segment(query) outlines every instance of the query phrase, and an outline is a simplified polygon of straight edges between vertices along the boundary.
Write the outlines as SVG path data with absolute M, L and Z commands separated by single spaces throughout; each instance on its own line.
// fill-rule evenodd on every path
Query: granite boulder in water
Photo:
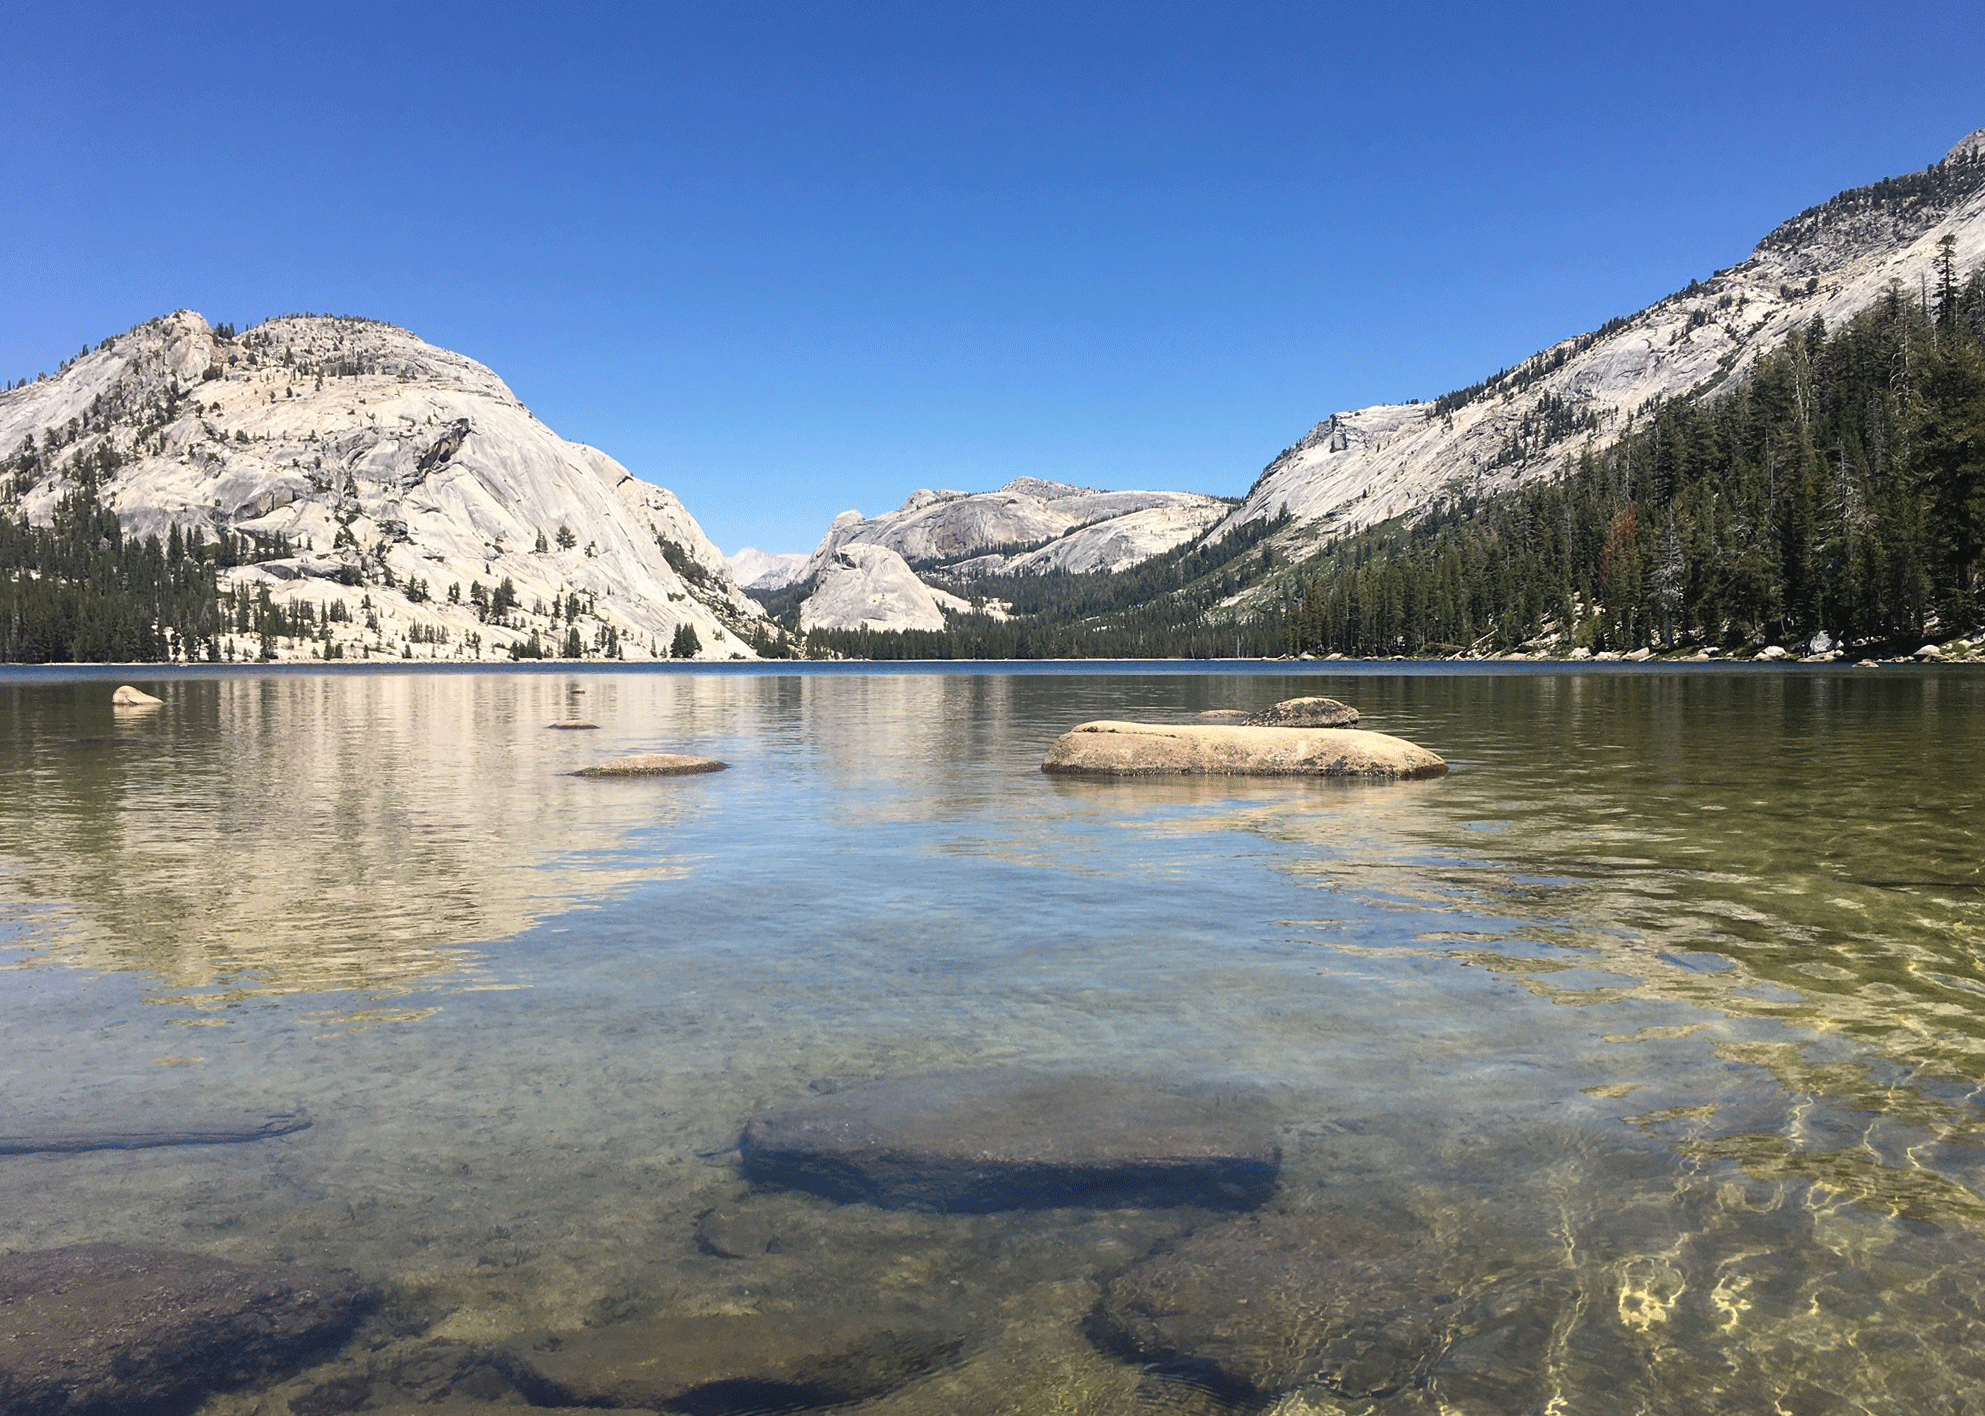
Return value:
M 100 1244 L 0 1255 L 0 1410 L 11 1416 L 109 1416 L 152 1410 L 278 1373 L 344 1341 L 378 1298 L 348 1275 L 242 1264 L 201 1255 Z
M 1385 734 L 1350 728 L 1308 728 L 1202 724 L 1154 724 L 1101 720 L 1079 725 L 1054 742 L 1041 770 L 1051 774 L 1112 777 L 1182 776 L 1296 776 L 1393 780 L 1439 776 L 1448 770 L 1444 759 L 1423 747 Z
M 1245 1209 L 1263 1202 L 1277 1185 L 1281 1155 L 1262 1099 L 1250 1093 L 1093 1077 L 996 1071 L 895 1080 L 857 1087 L 766 1111 L 747 1122 L 740 1141 L 743 1173 L 755 1183 L 802 1190 L 845 1202 L 955 1212 L 1082 1206 L 1202 1206 Z
M 678 754 L 641 754 L 615 759 L 575 771 L 572 776 L 591 778 L 621 778 L 666 777 L 700 774 L 725 770 L 729 764 L 716 760 Z
M 659 1317 L 523 1339 L 512 1345 L 513 1379 L 536 1406 L 667 1408 L 700 1416 L 827 1407 L 877 1397 L 951 1360 L 962 1344 L 914 1314 L 883 1315 L 818 1310 Z
M 1442 1289 L 1438 1253 L 1413 1224 L 1374 1224 L 1333 1216 L 1272 1213 L 1243 1217 L 1190 1235 L 1112 1279 L 1092 1319 L 1091 1334 L 1107 1349 L 1244 1400 L 1302 1387 L 1320 1387 L 1337 1397 L 1358 1400 L 1384 1396 L 1421 1382 L 1440 1355 L 1455 1297 Z
M 1284 700 L 1269 708 L 1245 717 L 1244 724 L 1248 726 L 1328 728 L 1355 728 L 1359 721 L 1358 709 L 1333 698 L 1317 696 Z

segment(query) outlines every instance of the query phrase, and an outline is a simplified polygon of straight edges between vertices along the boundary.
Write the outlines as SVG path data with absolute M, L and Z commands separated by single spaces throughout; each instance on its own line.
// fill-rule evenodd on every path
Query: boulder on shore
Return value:
M 1244 724 L 1250 726 L 1336 728 L 1357 727 L 1360 715 L 1356 708 L 1330 697 L 1317 696 L 1285 700 L 1245 718 Z
M 963 1344 L 916 1314 L 866 1314 L 843 1310 L 658 1317 L 522 1339 L 510 1347 L 514 1382 L 538 1406 L 664 1408 L 700 1413 L 784 1411 L 841 1405 L 879 1396 L 951 1360 Z
M 570 775 L 591 778 L 662 777 L 690 775 L 725 770 L 728 764 L 721 761 L 677 754 L 639 754 L 608 761 L 575 771 Z
M 1169 1086 L 1084 1075 L 997 1071 L 906 1079 L 859 1086 L 764 1112 L 747 1122 L 740 1141 L 743 1174 L 756 1183 L 801 1190 L 846 1202 L 968 1213 L 1078 1205 L 1253 1207 L 1274 1193 L 1282 1157 L 1260 1098 L 1235 1091 Z
M 1103 720 L 1079 725 L 1055 741 L 1041 770 L 1053 774 L 1110 776 L 1235 775 L 1346 777 L 1400 779 L 1442 776 L 1448 769 L 1444 759 L 1423 747 L 1389 735 L 1358 729 L 1199 725 L 1157 725 Z
M 114 707 L 149 707 L 161 705 L 164 700 L 129 685 L 123 685 L 114 690 L 111 700 Z
M 150 1411 L 295 1367 L 315 1352 L 343 1343 L 379 1296 L 347 1275 L 241 1264 L 201 1255 L 99 1243 L 0 1256 L 0 1410 L 11 1416 L 78 1416 L 82 1413 Z

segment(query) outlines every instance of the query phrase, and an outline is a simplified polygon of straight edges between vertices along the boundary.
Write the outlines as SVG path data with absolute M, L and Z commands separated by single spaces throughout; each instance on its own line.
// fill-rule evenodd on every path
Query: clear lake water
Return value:
M 391 1291 L 398 1326 L 279 1384 L 211 1397 L 205 1416 L 283 1416 L 335 1377 L 438 1341 L 482 1345 L 657 1316 L 940 1308 L 965 1336 L 953 1359 L 853 1408 L 867 1416 L 1011 1412 L 1976 1412 L 1985 1396 L 1985 672 L 1954 669 L 1151 665 L 490 672 L 23 670 L 0 676 L 0 1134 L 161 1125 L 160 1119 L 307 1114 L 309 1128 L 255 1143 L 0 1156 L 0 1248 L 31 1250 L 98 1239 L 354 1270 Z M 1246 1086 L 1269 1095 L 1285 1161 L 1274 1210 L 1353 1230 L 1455 1300 L 1415 1381 L 1376 1396 L 1311 1385 L 1248 1402 L 1099 1345 L 1089 1320 L 1113 1275 L 1224 1216 L 1159 1209 L 924 1215 L 753 1189 L 738 1173 L 739 1127 L 755 1110 L 864 1081 L 1012 1066 Z M 1449 777 L 1399 784 L 1237 779 L 1066 781 L 1038 770 L 1056 735 L 1094 717 L 1171 719 L 1325 693 L 1449 759 Z M 650 750 L 718 756 L 729 771 L 675 780 L 579 780 L 571 770 Z M 712 1223 L 778 1238 L 736 1258 L 710 1243 Z M 120 681 L 160 694 L 159 709 L 112 710 Z

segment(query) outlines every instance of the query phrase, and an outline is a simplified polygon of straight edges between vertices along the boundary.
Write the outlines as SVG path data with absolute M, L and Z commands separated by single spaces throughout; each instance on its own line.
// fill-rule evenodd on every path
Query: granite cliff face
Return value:
M 1100 491 L 1022 477 L 991 493 L 917 490 L 897 510 L 870 519 L 853 510 L 837 518 L 804 568 L 784 583 L 815 582 L 818 587 L 806 603 L 801 623 L 807 628 L 942 629 L 918 596 L 904 597 L 903 576 L 931 573 L 959 582 L 1010 574 L 1118 572 L 1191 540 L 1226 515 L 1232 504 L 1210 497 L 1171 491 Z M 935 605 L 956 609 L 970 608 L 970 603 L 925 586 Z M 868 575 L 871 569 L 883 578 L 867 590 L 855 591 L 849 573 Z M 888 557 L 848 554 L 856 546 L 887 550 Z M 891 605 L 900 606 L 903 613 L 889 619 Z M 847 612 L 859 607 L 859 621 Z
M 1607 443 L 1653 402 L 1709 392 L 1819 318 L 1832 328 L 1895 290 L 1912 300 L 1935 281 L 1934 265 L 1948 236 L 1963 270 L 1985 261 L 1985 129 L 1963 140 L 1938 164 L 1922 172 L 1846 192 L 1789 220 L 1764 238 L 1748 259 L 1626 318 L 1559 343 L 1514 367 L 1441 399 L 1370 407 L 1332 414 L 1270 464 L 1239 507 L 1207 534 L 1212 541 L 1238 525 L 1290 515 L 1283 542 L 1290 550 L 1426 509 L 1446 493 L 1485 495 L 1562 473 L 1586 447 Z
M 36 449 L 35 469 L 0 479 L 0 502 L 43 524 L 90 469 L 127 535 L 238 535 L 289 552 L 226 571 L 228 585 L 325 608 L 341 600 L 350 616 L 325 625 L 348 653 L 481 658 L 536 637 L 553 653 L 574 628 L 589 654 L 617 648 L 623 657 L 667 656 L 681 627 L 695 631 L 701 658 L 752 657 L 751 639 L 770 630 L 759 607 L 739 590 L 728 563 L 672 492 L 638 479 L 602 451 L 557 437 L 486 367 L 388 324 L 309 315 L 278 318 L 234 336 L 183 310 L 106 341 L 50 377 L 0 394 L 0 455 Z M 479 586 L 486 603 L 507 579 L 517 602 L 496 613 L 472 603 Z M 277 645 L 280 658 L 322 653 L 322 642 Z

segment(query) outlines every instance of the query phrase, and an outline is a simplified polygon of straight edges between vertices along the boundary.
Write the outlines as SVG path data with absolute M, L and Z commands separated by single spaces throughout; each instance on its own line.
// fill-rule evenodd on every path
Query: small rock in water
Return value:
M 970 1213 L 1080 1205 L 1253 1207 L 1270 1196 L 1277 1185 L 1281 1156 L 1261 1100 L 1249 1094 L 1090 1077 L 1000 1071 L 877 1082 L 790 1104 L 750 1119 L 740 1139 L 743 1173 L 755 1183 L 802 1190 L 847 1202 Z
M 1041 770 L 1053 774 L 1123 777 L 1160 776 L 1278 776 L 1357 777 L 1391 780 L 1441 776 L 1448 771 L 1445 761 L 1433 752 L 1397 737 L 1355 728 L 1326 729 L 1237 725 L 1165 725 L 1099 721 L 1079 725 L 1054 742 Z
M 1357 709 L 1334 698 L 1318 696 L 1285 700 L 1267 709 L 1247 717 L 1244 721 L 1251 726 L 1266 726 L 1332 728 L 1356 727 L 1360 716 Z
M 963 1343 L 910 1313 L 864 1315 L 840 1310 L 653 1318 L 523 1339 L 511 1346 L 519 1386 L 536 1406 L 671 1408 L 710 1416 L 831 1406 L 877 1397 L 953 1360 Z
M 778 1227 L 763 1215 L 712 1209 L 699 1216 L 694 1231 L 694 1237 L 699 1251 L 710 1256 L 729 1259 L 749 1259 L 780 1252 L 783 1247 Z
M 1092 1335 L 1106 1348 L 1248 1400 L 1308 1386 L 1359 1401 L 1389 1394 L 1419 1382 L 1441 1352 L 1440 1333 L 1454 1302 L 1439 1281 L 1439 1255 L 1411 1223 L 1375 1224 L 1337 1216 L 1277 1213 L 1246 1217 L 1196 1232 L 1112 1279 L 1092 1319 Z
M 1251 715 L 1245 709 L 1213 709 L 1199 712 L 1195 715 L 1200 721 L 1238 723 L 1247 721 Z
M 101 1244 L 0 1256 L 0 1410 L 11 1416 L 52 1416 L 149 1411 L 297 1366 L 311 1354 L 342 1343 L 377 1302 L 377 1293 L 344 1274 L 240 1264 L 195 1254 Z
M 162 705 L 163 700 L 129 685 L 117 687 L 110 699 L 114 707 L 149 707 Z
M 729 764 L 717 760 L 674 754 L 641 754 L 612 760 L 572 772 L 573 776 L 590 778 L 680 776 L 725 770 Z
M 567 721 L 551 722 L 547 727 L 552 730 L 597 730 L 599 725 L 589 722 Z

